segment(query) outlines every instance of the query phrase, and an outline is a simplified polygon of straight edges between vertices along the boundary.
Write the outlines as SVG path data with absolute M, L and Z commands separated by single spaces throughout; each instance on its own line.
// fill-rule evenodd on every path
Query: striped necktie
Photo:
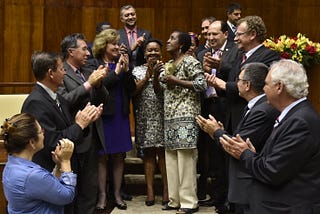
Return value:
M 79 69 L 78 68 L 75 72 L 77 76 L 78 76 L 82 83 L 84 83 L 86 81 L 83 75 Z

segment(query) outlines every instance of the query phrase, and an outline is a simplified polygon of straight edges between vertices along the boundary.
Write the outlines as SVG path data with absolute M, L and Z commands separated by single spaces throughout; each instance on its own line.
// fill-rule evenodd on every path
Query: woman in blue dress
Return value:
M 104 106 L 104 110 L 102 115 L 106 147 L 106 151 L 101 151 L 101 154 L 99 166 L 99 194 L 97 206 L 98 210 L 103 210 L 106 206 L 106 195 L 107 159 L 111 161 L 112 167 L 113 192 L 116 206 L 120 209 L 126 209 L 127 207 L 121 196 L 121 186 L 123 175 L 125 153 L 132 149 L 132 145 L 130 129 L 129 112 L 130 95 L 136 88 L 134 77 L 129 69 L 129 58 L 127 54 L 120 54 L 120 47 L 118 44 L 120 36 L 115 29 L 106 29 L 97 35 L 93 44 L 93 52 L 94 58 L 88 64 L 96 68 L 100 65 L 108 66 L 108 73 L 103 83 L 109 92 L 109 96 Z

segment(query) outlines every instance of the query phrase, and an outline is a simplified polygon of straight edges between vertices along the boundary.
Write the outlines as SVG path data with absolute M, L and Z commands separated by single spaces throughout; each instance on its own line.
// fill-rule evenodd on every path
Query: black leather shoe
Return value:
M 199 211 L 199 207 L 195 208 L 181 208 L 175 213 L 178 214 L 191 214 Z
M 127 208 L 127 204 L 125 202 L 121 203 L 117 203 L 116 201 L 116 207 L 121 210 L 126 210 Z
M 106 207 L 96 207 L 95 209 L 96 213 L 104 213 L 106 211 Z
M 213 199 L 208 199 L 210 200 L 198 201 L 199 206 L 210 207 L 214 206 L 218 203 Z
M 122 199 L 127 201 L 131 201 L 133 197 L 130 195 L 123 192 L 121 194 Z
M 150 200 L 152 201 L 145 201 L 145 205 L 148 206 L 153 206 L 155 204 L 155 200 Z
M 178 207 L 172 207 L 167 204 L 169 203 L 166 203 L 162 208 L 162 210 L 177 210 L 180 208 Z
M 162 201 L 162 206 L 164 206 L 164 205 L 169 203 L 169 199 L 168 201 Z

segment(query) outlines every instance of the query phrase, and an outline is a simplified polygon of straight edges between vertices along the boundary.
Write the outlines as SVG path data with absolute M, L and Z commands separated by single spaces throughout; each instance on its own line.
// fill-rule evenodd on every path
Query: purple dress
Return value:
M 121 110 L 122 108 L 122 89 L 121 82 L 118 82 L 111 90 L 115 92 L 116 102 L 116 110 L 114 115 L 102 115 L 104 131 L 105 139 L 106 151 L 101 151 L 101 153 L 106 154 L 110 154 L 126 152 L 132 150 L 132 145 L 130 129 L 130 124 L 128 115 L 124 115 Z M 114 72 L 116 65 L 115 63 L 108 63 L 109 72 Z M 122 76 L 122 73 L 118 74 Z

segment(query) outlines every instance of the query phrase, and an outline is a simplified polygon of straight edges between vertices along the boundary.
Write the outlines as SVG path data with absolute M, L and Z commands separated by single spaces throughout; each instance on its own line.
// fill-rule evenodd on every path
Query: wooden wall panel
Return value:
M 3 56 L 4 52 L 4 30 L 5 32 L 4 24 L 4 20 L 5 16 L 3 15 L 4 13 L 4 1 L 0 1 L 0 82 L 4 80 L 4 59 L 5 57 Z

